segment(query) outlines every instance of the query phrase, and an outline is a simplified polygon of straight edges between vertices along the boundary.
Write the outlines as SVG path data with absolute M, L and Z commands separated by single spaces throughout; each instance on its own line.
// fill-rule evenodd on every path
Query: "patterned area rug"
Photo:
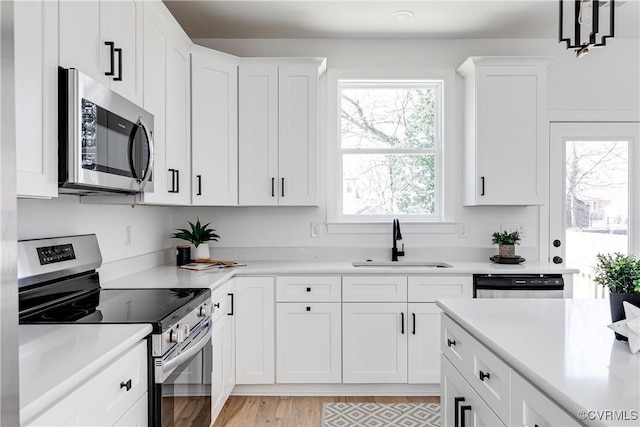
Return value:
M 429 427 L 440 427 L 440 405 L 435 403 L 413 404 L 404 403 L 396 404 L 364 403 L 325 403 L 323 406 L 321 427 Z

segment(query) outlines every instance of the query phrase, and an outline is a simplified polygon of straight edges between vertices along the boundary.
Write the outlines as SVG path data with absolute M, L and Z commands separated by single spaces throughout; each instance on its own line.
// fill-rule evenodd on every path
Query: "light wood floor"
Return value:
M 231 396 L 225 404 L 213 427 L 320 427 L 322 404 L 326 402 L 355 402 L 390 403 L 440 403 L 439 397 L 390 397 L 378 396 L 372 397 L 358 396 L 300 397 L 276 396 Z

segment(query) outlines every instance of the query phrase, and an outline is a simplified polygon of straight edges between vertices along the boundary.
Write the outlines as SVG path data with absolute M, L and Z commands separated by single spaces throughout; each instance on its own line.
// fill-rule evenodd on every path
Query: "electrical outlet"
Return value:
M 310 226 L 310 236 L 313 238 L 318 238 L 320 233 L 320 227 L 318 223 L 311 223 Z
M 505 223 L 501 224 L 501 231 L 504 232 L 504 231 L 509 232 L 517 231 L 519 232 L 521 237 L 524 238 L 525 236 L 525 229 L 524 224 L 520 223 Z
M 131 246 L 132 242 L 132 229 L 131 225 L 127 225 L 126 227 L 125 225 L 125 246 Z
M 463 223 L 459 223 L 458 226 L 458 237 L 461 238 L 467 238 L 469 237 L 468 233 L 468 229 L 467 224 Z

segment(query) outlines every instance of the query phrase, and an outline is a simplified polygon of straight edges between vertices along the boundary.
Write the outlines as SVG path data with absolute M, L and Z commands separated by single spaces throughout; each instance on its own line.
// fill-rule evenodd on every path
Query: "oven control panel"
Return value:
M 62 245 L 39 247 L 36 248 L 39 260 L 41 265 L 44 265 L 67 261 L 76 259 L 74 249 L 72 244 L 62 244 Z

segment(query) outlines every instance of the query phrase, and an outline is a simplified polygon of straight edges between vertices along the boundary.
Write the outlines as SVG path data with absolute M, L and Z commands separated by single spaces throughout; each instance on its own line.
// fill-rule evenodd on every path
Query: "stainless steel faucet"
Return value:
M 402 250 L 399 251 L 397 247 L 397 241 L 402 239 L 400 228 L 400 224 L 398 218 L 394 218 L 393 223 L 393 231 L 392 238 L 393 236 L 392 256 L 391 261 L 398 261 L 398 256 L 405 256 L 404 247 L 404 242 L 402 245 Z

